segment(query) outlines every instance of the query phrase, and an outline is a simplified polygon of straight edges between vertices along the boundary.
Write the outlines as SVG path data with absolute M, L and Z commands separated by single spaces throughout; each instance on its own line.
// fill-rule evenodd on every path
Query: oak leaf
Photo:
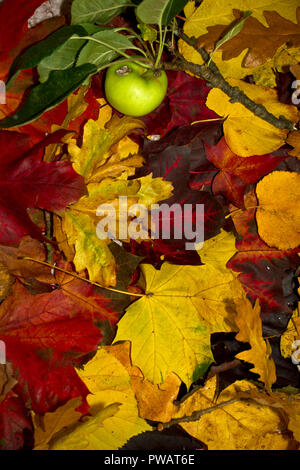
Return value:
M 297 24 L 296 24 L 282 17 L 275 11 L 264 11 L 263 13 L 268 26 L 266 27 L 254 17 L 247 18 L 243 27 L 239 34 L 226 42 L 219 47 L 219 50 L 223 52 L 222 57 L 223 60 L 229 60 L 240 55 L 247 48 L 247 53 L 243 60 L 243 66 L 248 67 L 255 67 L 261 65 L 274 56 L 278 48 L 287 42 L 289 46 L 298 47 L 300 44 L 299 24 L 300 20 L 300 7 L 296 9 Z M 227 27 L 223 25 L 207 26 L 208 33 L 198 38 L 197 45 L 205 48 L 210 54 L 214 49 L 215 45 L 220 38 L 225 34 Z M 233 14 L 239 19 L 241 15 L 241 12 L 233 9 Z
M 276 379 L 275 362 L 269 357 L 272 351 L 268 340 L 263 338 L 262 329 L 262 323 L 260 315 L 260 306 L 258 300 L 255 303 L 254 308 L 245 295 L 244 299 L 239 299 L 236 301 L 237 311 L 237 316 L 235 317 L 235 321 L 239 329 L 239 333 L 236 335 L 236 339 L 250 344 L 251 348 L 236 355 L 236 358 L 252 363 L 254 366 L 251 370 L 259 375 L 260 379 L 265 385 L 267 391 L 271 393 L 271 388 Z
M 297 0 L 293 0 L 287 4 L 281 0 L 273 1 L 271 8 L 268 0 L 261 0 L 254 5 L 251 0 L 231 0 L 224 5 L 222 0 L 215 1 L 213 5 L 207 0 L 206 0 L 196 9 L 194 2 L 190 2 L 186 5 L 192 4 L 195 7 L 185 7 L 186 20 L 184 24 L 184 31 L 188 36 L 199 37 L 207 34 L 208 28 L 220 25 L 225 32 L 236 19 L 234 14 L 234 10 L 245 11 L 251 11 L 251 17 L 246 20 L 244 27 L 246 26 L 249 19 L 254 19 L 259 21 L 262 26 L 269 27 L 264 14 L 268 9 L 278 14 L 285 20 L 295 23 L 294 27 L 296 27 L 297 19 L 296 10 L 299 5 Z M 238 56 L 228 60 L 223 60 L 223 53 L 218 50 L 214 53 L 213 59 L 222 74 L 226 78 L 232 78 L 239 79 L 243 78 L 249 74 L 249 67 L 244 67 L 244 60 L 248 51 L 246 47 Z M 199 64 L 203 63 L 201 56 L 196 50 L 181 40 L 179 42 L 179 49 L 181 53 L 188 61 Z M 268 73 L 269 75 L 268 80 L 275 84 L 275 76 L 271 69 L 276 69 L 276 61 L 269 59 Z M 251 73 L 261 73 L 263 65 L 256 67 L 251 67 Z M 237 35 L 235 40 L 239 42 L 240 35 Z M 260 85 L 268 85 L 260 80 Z

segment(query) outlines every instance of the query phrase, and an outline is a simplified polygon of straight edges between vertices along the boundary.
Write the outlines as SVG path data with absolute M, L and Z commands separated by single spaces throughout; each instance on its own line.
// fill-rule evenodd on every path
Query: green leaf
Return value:
M 77 58 L 80 51 L 87 41 L 86 39 L 79 40 L 79 39 L 74 40 L 73 37 L 79 37 L 78 34 L 73 34 L 59 47 L 46 57 L 39 63 L 38 68 L 39 78 L 40 82 L 45 82 L 48 78 L 51 71 L 56 70 L 65 70 L 75 65 L 76 58 Z M 80 24 L 82 25 L 73 26 L 73 28 L 81 27 L 86 32 L 80 35 L 80 36 L 89 34 L 93 34 L 103 29 L 103 27 L 98 27 L 92 24 Z
M 143 23 L 137 25 L 141 32 L 142 39 L 145 41 L 154 42 L 157 38 L 157 30 L 149 25 L 147 25 Z
M 101 31 L 93 35 L 92 38 L 102 43 L 98 43 L 92 40 L 88 41 L 86 45 L 81 50 L 76 63 L 77 65 L 81 65 L 85 63 L 94 63 L 98 68 L 104 65 L 109 64 L 120 55 L 115 49 L 125 52 L 128 49 L 135 49 L 135 48 L 129 39 L 129 36 L 125 36 L 112 29 L 106 29 L 105 31 Z
M 134 6 L 129 0 L 74 0 L 71 9 L 72 24 L 78 24 L 84 22 L 88 22 L 100 24 L 104 25 L 108 23 L 116 16 L 123 12 L 127 6 Z
M 67 96 L 77 89 L 87 77 L 97 72 L 95 65 L 89 64 L 85 64 L 85 65 L 64 71 L 52 71 L 47 81 L 34 87 L 29 94 L 27 99 L 22 107 L 16 111 L 13 115 L 6 118 L 0 122 L 0 128 L 8 128 L 20 126 L 28 123 L 36 119 L 46 111 L 54 107 L 64 100 Z
M 187 2 L 187 0 L 155 0 L 155 2 L 152 0 L 143 0 L 136 10 L 136 14 L 138 19 L 143 23 L 148 24 L 156 24 L 162 26 L 169 24 L 172 19 L 183 9 Z
M 253 13 L 251 11 L 247 11 L 246 13 L 245 11 L 243 18 L 233 25 L 233 26 L 216 44 L 214 51 L 212 52 L 210 60 L 212 59 L 213 55 L 222 45 L 230 40 L 238 34 L 240 33 L 243 28 L 245 20 Z
M 13 78 L 17 75 L 19 71 L 35 67 L 47 57 L 52 55 L 53 52 L 62 45 L 73 35 L 85 35 L 87 31 L 79 25 L 74 26 L 64 26 L 52 34 L 42 41 L 30 47 L 23 53 L 16 58 L 11 67 L 9 74 L 7 85 L 11 82 Z

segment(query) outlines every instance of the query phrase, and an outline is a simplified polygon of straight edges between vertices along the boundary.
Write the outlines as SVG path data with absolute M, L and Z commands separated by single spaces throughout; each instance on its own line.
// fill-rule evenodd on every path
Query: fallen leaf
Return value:
M 276 371 L 274 361 L 270 356 L 272 351 L 268 340 L 263 338 L 262 327 L 262 323 L 260 315 L 260 306 L 257 300 L 253 308 L 250 302 L 245 295 L 244 299 L 238 299 L 236 303 L 237 307 L 237 314 L 235 321 L 239 329 L 239 333 L 236 335 L 236 339 L 250 344 L 251 348 L 250 350 L 244 351 L 235 356 L 236 358 L 254 364 L 254 366 L 251 370 L 259 375 L 260 380 L 264 383 L 267 391 L 271 393 L 271 387 L 276 381 Z
M 280 249 L 292 249 L 297 247 L 300 243 L 300 215 L 298 202 L 300 194 L 300 175 L 294 172 L 281 171 L 277 171 L 269 174 L 262 179 L 256 186 L 256 191 L 259 205 L 256 214 L 256 218 L 258 226 L 258 232 L 261 238 L 270 246 L 274 246 Z
M 0 403 L 2 402 L 7 394 L 17 383 L 18 382 L 13 372 L 12 363 L 9 361 L 7 361 L 6 364 L 0 364 Z
M 257 182 L 260 178 L 274 169 L 286 156 L 279 157 L 271 155 L 262 155 L 245 158 L 240 157 L 233 153 L 228 146 L 223 137 L 214 147 L 204 143 L 207 158 L 219 171 L 214 177 L 212 183 L 212 190 L 215 195 L 222 194 L 237 207 L 243 207 L 244 194 L 247 184 L 252 184 Z
M 90 408 L 91 417 L 84 422 L 78 425 L 75 429 L 61 437 L 51 445 L 51 450 L 69 450 L 74 449 L 81 450 L 117 450 L 131 437 L 144 431 L 152 429 L 144 420 L 139 417 L 137 404 L 134 392 L 132 388 L 130 377 L 127 371 L 120 361 L 107 351 L 103 349 L 99 349 L 96 356 L 85 366 L 83 370 L 78 371 L 80 378 L 84 381 L 90 392 L 87 398 Z M 106 410 L 111 412 L 106 414 Z
M 104 348 L 121 362 L 121 363 L 127 370 L 130 376 L 131 383 L 136 396 L 140 417 L 151 421 L 166 422 L 171 418 L 176 408 L 173 402 L 176 400 L 179 390 L 181 382 L 177 375 L 173 373 L 169 375 L 163 383 L 159 385 L 155 385 L 148 380 L 143 378 L 143 375 L 139 369 L 131 364 L 130 351 L 130 343 L 126 340 L 125 342 Z
M 172 372 L 176 373 L 188 386 L 206 371 L 213 360 L 210 344 L 210 335 L 216 331 L 232 331 L 232 316 L 235 310 L 234 299 L 240 297 L 242 288 L 229 270 L 226 274 L 219 271 L 211 265 L 195 266 L 178 266 L 164 263 L 160 270 L 156 270 L 150 265 L 140 265 L 141 271 L 146 284 L 144 296 L 132 304 L 127 309 L 125 314 L 119 322 L 115 342 L 127 340 L 131 341 L 131 355 L 133 364 L 140 368 L 145 378 L 156 384 L 163 383 L 167 376 Z
M 285 142 L 288 131 L 283 129 L 278 129 L 264 120 L 256 116 L 240 103 L 230 103 L 230 99 L 221 89 L 213 88 L 207 98 L 206 105 L 220 115 L 227 117 L 224 123 L 224 136 L 227 144 L 233 153 L 242 157 L 249 157 L 255 155 L 262 155 L 273 152 L 281 147 Z M 276 91 L 267 87 L 263 87 L 243 82 L 239 80 L 229 79 L 228 81 L 232 86 L 236 86 L 246 94 L 250 98 L 256 102 L 264 105 L 266 109 L 277 117 L 282 115 L 293 122 L 297 122 L 297 109 L 293 106 L 282 104 L 278 100 Z
M 299 31 L 300 13 L 300 7 L 296 9 L 297 24 L 284 18 L 275 11 L 264 11 L 263 13 L 268 26 L 266 27 L 253 16 L 247 18 L 241 31 L 234 38 L 230 39 L 219 47 L 219 50 L 223 52 L 222 57 L 223 60 L 229 60 L 240 55 L 247 48 L 247 52 L 243 60 L 243 67 L 255 67 L 261 65 L 274 56 L 278 48 L 287 43 L 291 46 L 296 47 L 300 46 L 300 35 Z M 210 54 L 214 49 L 216 42 L 225 34 L 227 27 L 223 25 L 207 26 L 208 33 L 198 38 L 197 45 L 205 48 Z M 241 16 L 241 12 L 233 9 L 233 13 L 238 20 Z
M 214 399 L 216 391 L 216 377 L 213 377 L 181 404 L 174 418 L 189 416 L 194 412 L 203 411 L 216 406 L 215 410 L 201 416 L 199 420 L 194 422 L 182 423 L 181 425 L 188 433 L 206 444 L 209 450 L 287 450 L 291 441 L 287 435 L 279 413 L 273 408 L 249 401 L 246 402 L 239 398 L 241 393 L 256 390 L 256 386 L 250 382 L 243 380 L 229 386 L 219 394 L 217 400 Z M 236 402 L 225 404 L 230 400 L 236 400 Z
M 83 415 L 74 409 L 79 406 L 81 402 L 80 398 L 75 398 L 70 400 L 64 405 L 53 412 L 46 413 L 43 417 L 33 413 L 34 435 L 34 450 L 48 450 L 50 441 L 57 432 L 75 422 Z
M 28 135 L 10 131 L 0 131 L 0 143 L 2 150 L 2 156 L 0 164 L 1 173 L 0 190 L 0 218 L 2 228 L 0 242 L 6 244 L 18 244 L 23 235 L 30 234 L 37 238 L 41 238 L 41 234 L 38 228 L 30 219 L 26 209 L 30 207 L 37 207 L 48 210 L 60 210 L 66 207 L 69 203 L 77 200 L 83 192 L 84 186 L 82 178 L 76 174 L 69 162 L 41 162 L 41 150 L 48 141 L 47 137 L 44 142 L 32 147 Z M 51 143 L 53 136 L 49 137 Z M 22 193 L 22 198 L 18 197 Z

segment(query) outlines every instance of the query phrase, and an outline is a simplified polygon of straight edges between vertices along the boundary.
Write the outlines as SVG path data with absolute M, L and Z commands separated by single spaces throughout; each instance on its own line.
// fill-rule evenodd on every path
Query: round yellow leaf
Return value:
M 269 245 L 283 250 L 296 248 L 300 243 L 300 208 L 299 204 L 300 194 L 300 174 L 294 172 L 279 171 L 273 172 L 266 176 L 257 184 L 256 191 L 259 203 L 256 216 L 257 220 L 259 234 L 263 241 Z

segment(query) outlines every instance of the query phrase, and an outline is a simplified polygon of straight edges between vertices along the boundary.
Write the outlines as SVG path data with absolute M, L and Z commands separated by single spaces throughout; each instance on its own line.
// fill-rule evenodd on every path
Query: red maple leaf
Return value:
M 216 145 L 212 146 L 204 142 L 204 146 L 207 158 L 219 171 L 212 177 L 212 191 L 214 195 L 222 194 L 229 201 L 238 207 L 243 207 L 243 198 L 246 186 L 257 182 L 260 178 L 276 168 L 280 162 L 288 156 L 286 151 L 283 156 L 275 156 L 271 154 L 257 156 L 253 156 L 246 158 L 240 157 L 233 153 L 226 143 L 224 136 Z
M 159 134 L 162 138 L 175 127 L 184 126 L 196 121 L 219 118 L 215 112 L 207 108 L 205 104 L 207 95 L 210 90 L 206 85 L 205 81 L 199 78 L 193 77 L 182 71 L 168 71 L 168 87 L 167 94 L 163 102 L 158 108 L 148 115 L 142 118 L 146 125 L 148 134 Z
M 26 448 L 32 448 L 33 443 L 33 439 L 28 436 L 32 436 L 33 428 L 30 416 L 28 410 L 20 398 L 13 392 L 11 391 L 7 393 L 4 399 L 0 404 L 0 450 L 18 450 Z
M 11 131 L 1 131 L 0 136 L 0 146 L 2 150 L 0 161 L 0 218 L 1 228 L 0 243 L 9 244 L 17 244 L 23 235 L 30 234 L 36 237 L 41 237 L 39 230 L 31 220 L 26 212 L 27 208 L 36 207 L 47 210 L 60 210 L 65 208 L 69 203 L 74 202 L 83 194 L 85 186 L 82 177 L 75 172 L 69 162 L 43 162 L 42 158 L 44 146 L 61 140 L 61 131 L 48 137 L 35 147 L 30 147 L 30 136 Z
M 79 358 L 90 352 L 95 351 L 102 337 L 101 330 L 94 325 L 94 320 L 99 320 L 111 317 L 114 321 L 116 317 L 109 309 L 104 316 L 105 305 L 109 302 L 90 290 L 94 286 L 89 286 L 86 291 L 74 286 L 68 291 L 57 289 L 51 293 L 32 295 L 16 280 L 12 294 L 1 303 L 0 337 L 6 346 L 6 356 L 12 363 L 18 382 L 14 389 L 25 402 L 30 403 L 30 407 L 38 413 L 42 414 L 55 408 L 69 399 L 78 396 L 85 398 L 88 390 L 76 373 L 74 367 Z

